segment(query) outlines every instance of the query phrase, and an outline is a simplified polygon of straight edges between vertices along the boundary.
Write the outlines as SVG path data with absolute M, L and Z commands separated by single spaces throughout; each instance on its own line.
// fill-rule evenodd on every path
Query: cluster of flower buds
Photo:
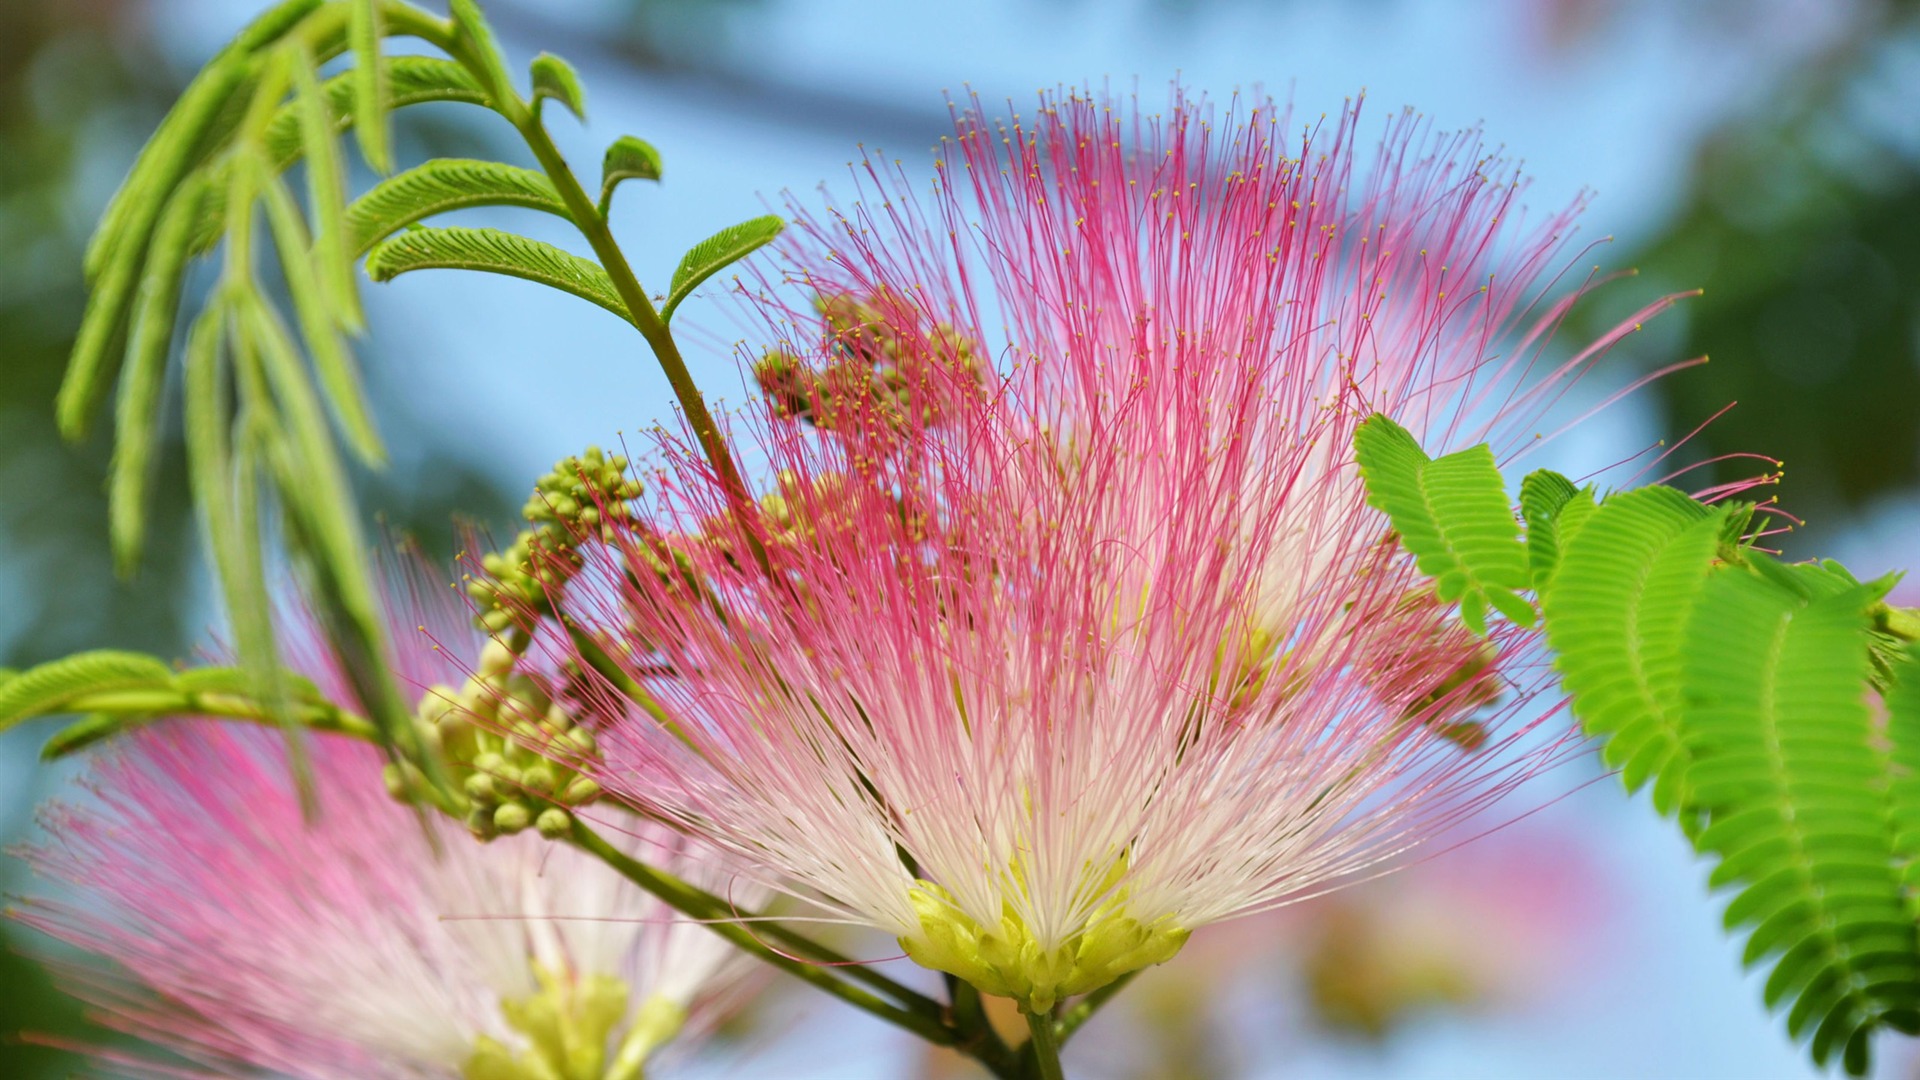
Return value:
M 460 689 L 436 685 L 424 695 L 416 719 L 428 747 L 438 754 L 459 790 L 466 826 L 483 840 L 533 827 L 549 837 L 564 835 L 572 828 L 571 809 L 595 801 L 600 795 L 599 785 L 565 762 L 583 763 L 598 752 L 593 732 L 577 723 L 564 702 L 553 700 L 533 679 L 515 670 L 519 657 L 506 642 L 495 640 L 484 648 L 478 669 Z M 411 802 L 425 791 L 425 777 L 409 762 L 387 766 L 388 789 L 397 798 Z
M 936 426 L 944 414 L 942 402 L 959 389 L 978 387 L 984 374 L 976 345 L 949 322 L 934 322 L 930 331 L 920 329 L 924 315 L 882 291 L 869 296 L 821 295 L 815 297 L 829 360 L 823 367 L 785 350 L 769 350 L 755 367 L 756 380 L 781 415 L 806 422 L 824 430 L 842 430 L 856 424 L 900 430 L 911 424 Z
M 487 632 L 499 634 L 514 628 L 528 613 L 551 613 L 553 596 L 579 568 L 580 561 L 572 549 L 582 535 L 609 535 L 616 524 L 632 516 L 631 501 L 642 493 L 640 482 L 628 474 L 628 460 L 590 446 L 582 455 L 566 457 L 540 479 L 521 513 L 529 524 L 505 551 L 486 555 L 481 562 L 486 576 L 468 579 L 467 591 L 479 608 L 478 622 Z
M 483 576 L 469 576 L 465 588 L 479 610 L 475 622 L 493 637 L 483 650 L 474 673 L 460 689 L 437 685 L 425 694 L 414 719 L 430 752 L 436 753 L 457 789 L 458 807 L 470 831 L 483 840 L 533 827 L 551 838 L 570 831 L 572 809 L 598 799 L 600 786 L 567 763 L 584 763 L 598 752 L 596 740 L 563 700 L 556 700 L 540 682 L 518 669 L 532 638 L 531 621 L 553 613 L 559 593 L 584 564 L 575 547 L 582 538 L 611 536 L 611 529 L 628 521 L 642 486 L 628 474 L 628 461 L 593 447 L 564 459 L 540 479 L 521 513 L 528 525 L 505 551 L 482 557 Z M 387 766 L 387 785 L 396 798 L 415 802 L 428 792 L 427 779 L 414 762 L 399 762 Z

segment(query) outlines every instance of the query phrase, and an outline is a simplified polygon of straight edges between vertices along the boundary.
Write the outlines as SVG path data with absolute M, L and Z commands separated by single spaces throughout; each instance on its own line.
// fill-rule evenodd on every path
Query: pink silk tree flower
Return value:
M 1534 425 L 1579 371 L 1634 322 L 1555 365 L 1541 357 L 1570 300 L 1544 300 L 1566 263 L 1574 208 L 1526 226 L 1516 177 L 1468 135 L 1437 135 L 1410 114 L 1392 118 L 1376 147 L 1360 149 L 1357 107 L 1299 133 L 1267 103 L 1218 110 L 1178 94 L 1157 114 L 1084 93 L 1044 97 L 1037 116 L 994 125 L 964 110 L 928 190 L 869 162 L 858 202 L 800 216 L 784 274 L 748 298 L 772 346 L 756 371 L 769 400 L 745 418 L 774 480 L 757 502 L 731 490 L 682 438 L 661 435 L 649 504 L 611 543 L 595 547 L 561 603 L 566 617 L 626 669 L 627 694 L 602 680 L 599 782 L 628 803 L 716 844 L 836 918 L 885 930 L 914 959 L 1037 1012 L 1174 955 L 1197 926 L 1279 905 L 1378 869 L 1496 800 L 1571 745 L 1550 700 L 1535 630 L 1502 621 L 1480 638 L 1437 602 L 1366 497 L 1352 457 L 1354 428 L 1375 411 L 1389 414 L 1437 452 L 1490 439 L 1505 461 L 1537 439 Z M 552 662 L 572 660 L 566 633 L 544 633 Z
M 42 815 L 47 838 L 26 853 L 36 871 L 66 887 L 43 889 L 15 913 L 24 921 L 107 964 L 61 961 L 106 1023 L 183 1056 L 197 1075 L 277 1075 L 334 1080 L 382 1077 L 478 1080 L 637 1080 L 648 1057 L 677 1035 L 699 1031 L 742 997 L 751 962 L 706 928 L 686 922 L 599 860 L 529 831 L 482 845 L 459 824 L 393 801 L 384 786 L 380 751 L 347 736 L 311 735 L 306 741 L 321 812 L 310 822 L 299 805 L 280 731 L 193 718 L 160 721 L 109 746 L 89 777 L 87 795 L 53 805 Z M 726 889 L 731 879 L 705 848 L 669 830 L 610 810 L 600 820 L 635 855 L 709 888 Z M 421 645 L 399 673 L 419 686 L 441 672 L 424 670 L 436 651 Z M 439 643 L 480 644 L 457 620 L 437 617 Z M 308 662 L 324 690 L 345 694 L 338 673 Z M 177 1076 L 171 1067 L 130 1060 L 130 1068 Z M 296 640 L 311 662 L 314 643 Z

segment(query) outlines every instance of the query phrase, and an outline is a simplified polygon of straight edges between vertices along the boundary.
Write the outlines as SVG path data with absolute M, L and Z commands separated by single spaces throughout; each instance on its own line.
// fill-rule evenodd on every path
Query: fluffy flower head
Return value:
M 161 721 L 111 747 L 91 776 L 91 794 L 47 811 L 48 841 L 28 854 L 37 870 L 70 886 L 32 899 L 22 919 L 115 966 L 76 968 L 77 986 L 111 1025 L 157 1043 L 216 1073 L 354 1080 L 377 1077 L 483 1080 L 606 1080 L 637 1077 L 647 1056 L 740 989 L 741 956 L 704 927 L 686 923 L 593 857 L 530 832 L 481 845 L 462 827 L 394 802 L 383 788 L 381 752 L 346 736 L 312 736 L 307 743 L 322 814 L 309 822 L 292 787 L 284 736 L 273 730 L 186 718 Z M 723 888 L 728 878 L 691 840 L 632 820 L 625 843 L 638 855 L 701 883 Z M 345 694 L 341 680 L 311 666 L 329 692 Z
M 1539 302 L 1563 260 L 1572 210 L 1527 227 L 1516 203 L 1520 185 L 1468 135 L 1436 135 L 1410 114 L 1391 119 L 1378 146 L 1361 151 L 1355 111 L 1297 133 L 1266 103 L 1218 111 L 1179 96 L 1152 116 L 1095 95 L 1044 97 L 1038 116 L 997 125 L 965 110 L 924 195 L 898 171 L 867 165 L 858 201 L 801 218 L 787 277 L 756 298 L 775 344 L 757 370 L 770 404 L 752 419 L 778 489 L 747 505 L 676 440 L 663 440 L 650 513 L 623 532 L 565 598 L 567 614 L 606 645 L 676 722 L 661 725 L 605 687 L 602 784 L 625 798 L 731 850 L 844 918 L 885 929 L 916 959 L 1037 1010 L 1174 955 L 1194 927 L 1275 904 L 1377 865 L 1497 798 L 1552 752 L 1552 740 L 1525 739 L 1541 674 L 1530 632 L 1505 624 L 1483 640 L 1435 601 L 1366 499 L 1351 458 L 1354 429 L 1384 411 L 1437 447 L 1492 439 L 1508 449 L 1600 344 L 1550 372 L 1530 369 L 1562 309 Z

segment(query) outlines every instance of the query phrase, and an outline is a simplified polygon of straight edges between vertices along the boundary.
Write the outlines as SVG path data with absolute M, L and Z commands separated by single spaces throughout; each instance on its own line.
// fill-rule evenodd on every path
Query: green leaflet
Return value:
M 1871 1032 L 1884 1025 L 1910 1030 L 1920 1025 L 1920 938 L 1897 876 L 1887 774 L 1865 697 L 1867 608 L 1875 599 L 1871 586 L 1813 593 L 1789 586 L 1799 570 L 1772 564 L 1787 573 L 1718 572 L 1706 582 L 1689 624 L 1681 673 L 1691 797 L 1712 819 L 1696 846 L 1723 859 L 1715 880 L 1743 887 L 1726 912 L 1727 925 L 1752 927 L 1747 962 L 1777 956 L 1764 993 L 1770 1006 L 1792 999 L 1787 1028 L 1794 1037 L 1809 1037 L 1812 1056 L 1822 1064 L 1838 1051 L 1850 1072 L 1866 1070 Z
M 137 714 L 93 713 L 59 730 L 42 745 L 40 756 L 43 761 L 54 761 L 115 737 L 145 719 Z
M 260 177 L 260 192 L 303 338 L 334 413 L 355 452 L 363 461 L 376 464 L 385 461 L 385 451 L 374 424 L 356 365 L 334 319 L 322 281 L 318 279 L 305 228 L 297 208 L 282 179 L 269 174 Z M 335 505 L 352 506 L 348 500 Z
M 234 98 L 258 75 L 255 54 L 276 42 L 322 6 L 317 0 L 287 0 L 259 16 L 195 78 L 142 151 L 88 243 L 83 266 L 92 289 L 55 406 L 60 429 L 69 440 L 84 437 L 116 368 L 116 352 L 158 219 L 174 191 L 208 151 L 208 136 L 233 117 Z
M 193 153 L 209 129 L 216 127 L 236 88 L 247 80 L 249 54 L 275 42 L 321 5 L 321 0 L 284 0 L 255 19 L 193 79 L 139 155 L 132 170 L 110 202 L 86 248 L 83 263 L 88 282 L 93 283 L 107 266 L 111 251 L 145 239 L 123 233 L 147 231 L 139 225 L 143 212 L 156 211 L 191 163 Z
M 1489 604 L 1520 626 L 1531 626 L 1536 621 L 1532 606 L 1517 593 L 1529 586 L 1527 552 L 1518 539 L 1518 532 L 1493 455 L 1484 444 L 1436 459 L 1429 458 L 1407 430 L 1380 413 L 1362 422 L 1354 437 L 1356 457 L 1370 504 L 1387 515 L 1407 551 L 1415 556 L 1421 572 L 1435 580 L 1436 593 L 1443 602 L 1460 601 L 1462 622 L 1479 635 L 1486 632 L 1485 611 Z
M 235 668 L 198 668 L 174 673 L 169 680 L 90 690 L 68 698 L 58 711 L 86 711 L 87 715 L 52 735 L 40 750 L 43 761 L 62 758 L 161 718 L 187 716 L 214 716 L 260 723 L 271 722 L 272 712 L 257 695 L 258 683 L 253 672 Z M 343 712 L 304 677 L 286 671 L 283 684 L 291 697 L 290 714 L 301 727 L 374 741 L 377 737 L 365 719 Z
M 602 185 L 598 206 L 599 212 L 603 218 L 607 215 L 615 189 L 625 179 L 639 179 L 657 181 L 662 177 L 662 162 L 658 151 L 650 144 L 634 136 L 622 136 L 608 147 L 603 157 Z
M 531 65 L 533 100 L 537 105 L 545 99 L 557 100 L 584 123 L 586 116 L 584 92 L 576 72 L 565 60 L 551 53 L 543 52 L 536 56 Z
M 125 210 L 117 215 L 111 210 L 97 237 L 102 236 L 99 263 L 56 404 L 60 429 L 69 440 L 84 437 L 115 368 L 115 343 L 121 333 L 155 225 L 172 191 L 185 174 L 193 143 L 244 73 L 240 64 L 229 63 L 223 68 L 210 68 L 188 90 L 199 97 L 184 97 L 174 111 L 182 116 L 181 127 L 171 134 L 164 123 L 115 202 L 130 200 Z
M 60 711 L 64 704 L 86 694 L 102 691 L 170 685 L 173 673 L 166 663 L 148 655 L 114 650 L 100 650 L 76 654 L 28 669 L 0 684 L 0 730 L 27 719 Z
M 126 363 L 116 401 L 116 435 L 108 480 L 109 530 L 116 569 L 123 576 L 131 576 L 139 561 L 144 538 L 147 494 L 157 457 L 160 409 L 188 257 L 189 234 L 207 194 L 205 183 L 194 177 L 176 190 L 160 219 L 140 286 Z
M 769 214 L 723 229 L 687 251 L 673 275 L 668 298 L 661 310 L 662 321 L 670 320 L 675 309 L 699 285 L 714 274 L 774 240 L 785 227 L 785 221 Z
M 303 151 L 306 163 L 309 209 L 314 224 L 311 256 L 332 322 L 351 334 L 365 328 L 353 268 L 353 258 L 344 224 L 346 201 L 346 179 L 326 101 L 311 56 L 300 49 L 294 68 L 295 104 L 300 113 Z
M 1886 696 L 1887 730 L 1893 774 L 1890 786 L 1895 854 L 1901 881 L 1909 888 L 1909 908 L 1920 922 L 1920 887 L 1920 645 L 1908 645 L 1893 666 L 1894 683 Z
M 486 71 L 491 95 L 496 102 L 509 103 L 515 100 L 510 77 L 491 28 L 475 0 L 450 0 L 449 11 L 455 30 L 454 46 L 456 53 L 469 56 Z
M 392 171 L 391 140 L 387 117 L 390 106 L 389 89 L 380 44 L 384 31 L 380 0 L 354 0 L 350 18 L 349 39 L 354 56 L 354 66 L 349 74 L 353 93 L 353 113 L 357 139 L 363 157 L 375 172 L 385 174 Z
M 1526 544 L 1528 553 L 1529 579 L 1536 590 L 1543 590 L 1557 566 L 1561 544 L 1556 526 L 1562 510 L 1574 499 L 1581 496 L 1589 506 L 1593 501 L 1591 491 L 1581 491 L 1569 480 L 1557 473 L 1542 469 L 1529 474 L 1522 482 L 1520 500 L 1522 516 L 1526 524 Z
M 491 101 L 474 77 L 455 62 L 432 57 L 400 56 L 387 59 L 390 110 L 427 102 L 455 102 L 486 106 Z M 304 138 L 299 103 L 282 107 L 270 120 L 262 143 L 265 155 L 277 171 L 284 171 L 302 157 Z M 192 250 L 195 255 L 206 253 L 218 243 L 225 228 L 226 175 L 232 164 L 225 158 L 205 167 L 213 193 L 194 232 Z M 329 79 L 321 85 L 336 134 L 354 125 L 354 89 L 350 73 Z
M 375 281 L 388 281 L 401 274 L 422 269 L 450 268 L 491 272 L 535 281 L 586 299 L 626 319 L 630 317 L 610 278 L 598 264 L 540 241 L 493 229 L 449 227 L 441 228 L 417 228 L 398 234 L 375 246 L 365 261 L 368 273 Z
M 388 111 L 422 103 L 453 102 L 486 106 L 492 101 L 474 76 L 456 62 L 436 57 L 402 55 L 384 59 L 387 87 Z M 263 141 L 269 159 L 281 170 L 291 165 L 301 154 L 300 122 L 296 108 L 283 106 L 272 118 Z M 351 72 L 329 78 L 321 85 L 336 134 L 357 126 L 355 74 Z
M 1608 497 L 1561 549 L 1558 568 L 1542 598 L 1546 636 L 1587 735 L 1605 740 L 1604 760 L 1621 769 L 1629 791 L 1655 776 L 1654 804 L 1661 813 L 1674 814 L 1684 803 L 1686 758 L 1680 737 L 1679 670 L 1686 619 L 1708 573 L 1719 535 L 1720 517 L 1671 487 L 1650 487 Z
M 355 201 L 346 212 L 353 253 L 364 254 L 376 244 L 407 226 L 437 214 L 463 208 L 492 205 L 516 206 L 544 211 L 570 220 L 567 210 L 547 176 L 536 171 L 489 161 L 462 159 L 435 159 L 385 180 Z

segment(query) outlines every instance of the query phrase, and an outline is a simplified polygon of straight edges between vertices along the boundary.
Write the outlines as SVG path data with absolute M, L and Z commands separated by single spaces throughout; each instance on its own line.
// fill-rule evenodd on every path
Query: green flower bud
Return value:
M 559 839 L 569 834 L 572 823 L 572 815 L 564 809 L 557 807 L 549 807 L 541 812 L 534 824 L 541 835 L 549 839 Z
M 509 835 L 524 831 L 532 822 L 532 815 L 523 803 L 512 802 L 503 804 L 494 810 L 491 820 L 494 827 L 499 833 Z

